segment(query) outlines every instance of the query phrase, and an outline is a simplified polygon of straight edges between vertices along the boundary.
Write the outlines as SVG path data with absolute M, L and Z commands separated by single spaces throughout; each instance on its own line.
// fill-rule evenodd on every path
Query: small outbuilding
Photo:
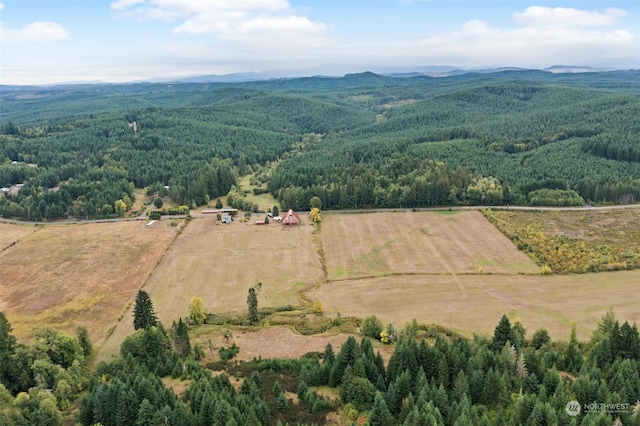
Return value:
M 298 215 L 291 209 L 290 208 L 286 215 L 282 218 L 282 224 L 287 225 L 297 225 L 300 223 L 300 219 Z
M 232 223 L 233 220 L 231 215 L 226 214 L 222 214 L 221 217 L 221 222 L 226 224 L 227 223 Z

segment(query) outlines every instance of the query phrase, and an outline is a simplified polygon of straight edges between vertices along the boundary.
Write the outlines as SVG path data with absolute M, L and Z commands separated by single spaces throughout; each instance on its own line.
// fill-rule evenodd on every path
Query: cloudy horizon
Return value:
M 623 69 L 640 68 L 640 7 L 636 1 L 542 1 L 384 0 L 366 1 L 256 0 L 99 0 L 88 2 L 80 0 L 1 0 L 0 5 L 0 84 L 48 84 L 72 81 L 122 82 L 201 75 L 258 72 L 273 70 L 299 70 L 301 75 L 318 73 L 340 75 L 353 72 L 446 66 L 468 69 L 514 67 L 543 69 L 556 64 Z

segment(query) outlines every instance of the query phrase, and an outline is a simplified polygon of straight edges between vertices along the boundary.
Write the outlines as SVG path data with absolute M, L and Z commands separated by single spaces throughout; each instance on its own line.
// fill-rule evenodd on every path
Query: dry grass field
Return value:
M 192 333 L 190 341 L 192 345 L 199 344 L 205 351 L 207 359 L 218 359 L 217 350 L 212 353 L 208 350 L 210 340 L 215 348 L 228 347 L 233 341 L 241 348 L 235 359 L 242 361 L 250 361 L 255 358 L 298 358 L 308 353 L 315 352 L 323 352 L 329 342 L 336 351 L 349 338 L 349 334 L 303 336 L 295 333 L 287 327 L 246 328 L 234 330 L 232 338 L 228 342 L 223 338 L 220 327 L 205 325 L 197 330 L 196 334 Z M 377 352 L 379 349 L 384 359 L 388 360 L 392 352 L 389 346 L 374 348 Z
M 4 251 L 13 245 L 18 243 L 22 239 L 33 233 L 40 229 L 32 225 L 17 225 L 2 223 L 0 223 L 0 252 Z
M 322 227 L 322 238 L 327 264 L 329 279 L 347 279 L 395 274 L 476 274 L 481 266 L 483 272 L 497 274 L 538 273 L 539 269 L 525 254 L 514 250 L 514 244 L 487 222 L 480 212 L 476 211 L 447 212 L 415 212 L 324 215 Z
M 258 298 L 260 307 L 275 307 L 300 304 L 298 291 L 308 285 L 319 281 L 322 276 L 322 269 L 312 237 L 313 226 L 304 225 L 289 227 L 276 224 L 257 226 L 253 221 L 242 223 L 238 221 L 224 225 L 212 217 L 192 220 L 175 242 L 146 284 L 145 289 L 152 299 L 157 316 L 168 327 L 181 316 L 187 317 L 190 299 L 195 296 L 203 298 L 206 311 L 229 314 L 245 315 L 247 308 L 246 300 L 249 287 L 262 283 Z M 100 352 L 99 359 L 118 352 L 120 342 L 133 331 L 131 321 L 121 321 Z
M 546 327 L 554 339 L 567 340 L 571 321 L 577 322 L 579 338 L 588 339 L 602 315 L 611 307 L 620 320 L 640 323 L 640 293 L 636 290 L 640 279 L 640 270 L 574 275 L 539 275 L 539 267 L 477 211 L 324 214 L 319 240 L 305 217 L 301 226 L 287 227 L 273 223 L 257 227 L 253 221 L 221 225 L 212 217 L 193 218 L 180 232 L 165 219 L 148 229 L 143 222 L 128 222 L 30 227 L 2 224 L 0 309 L 6 314 L 18 338 L 27 341 L 37 327 L 48 324 L 72 333 L 77 325 L 86 325 L 98 349 L 98 361 L 118 353 L 121 341 L 133 331 L 131 313 L 137 289 L 143 287 L 151 296 L 158 317 L 168 328 L 178 317 L 188 315 L 189 300 L 194 296 L 202 297 L 207 311 L 232 317 L 246 314 L 247 289 L 261 281 L 262 287 L 258 297 L 260 307 L 300 306 L 303 299 L 322 303 L 325 317 L 364 317 L 375 314 L 384 322 L 401 327 L 414 318 L 424 324 L 438 323 L 470 337 L 474 332 L 491 334 L 502 313 L 522 322 L 531 335 L 537 328 Z M 283 328 L 271 327 L 256 334 L 235 332 L 243 356 L 295 355 L 325 347 L 326 339 L 308 340 Z M 582 232 L 587 236 L 596 234 L 588 226 L 602 226 L 605 216 L 598 221 L 581 220 L 578 226 L 562 213 L 552 216 L 560 232 Z M 630 236 L 637 230 L 622 226 L 617 234 Z M 210 338 L 197 331 L 194 341 Z M 515 222 L 520 212 L 510 212 Z M 322 250 L 315 244 L 321 240 Z
M 568 340 L 571 320 L 577 322 L 579 339 L 588 339 L 597 327 L 597 323 L 608 309 L 612 307 L 618 320 L 640 323 L 640 295 L 637 290 L 640 279 L 640 271 L 621 271 L 594 274 L 541 276 L 537 275 L 465 275 L 397 276 L 346 281 L 334 281 L 308 293 L 312 299 L 322 301 L 325 315 L 334 316 L 339 312 L 344 316 L 354 316 L 362 318 L 375 313 L 385 324 L 392 323 L 400 328 L 415 318 L 419 323 L 444 325 L 470 337 L 474 332 L 492 334 L 502 314 L 507 314 L 512 321 L 520 320 L 528 331 L 529 338 L 537 328 L 547 328 L 553 339 Z
M 0 310 L 6 314 L 18 339 L 28 340 L 37 328 L 44 325 L 50 325 L 73 334 L 77 325 L 87 325 L 93 342 L 99 344 L 126 304 L 132 301 L 138 289 L 154 269 L 178 230 L 161 221 L 149 229 L 143 221 L 130 222 L 96 223 L 39 227 L 35 233 L 32 228 L 15 227 L 20 231 L 12 230 L 12 225 L 2 225 L 3 240 L 8 235 L 19 236 L 20 242 L 0 253 L 0 267 L 2 274 L 0 281 Z M 20 233 L 28 229 L 28 234 Z

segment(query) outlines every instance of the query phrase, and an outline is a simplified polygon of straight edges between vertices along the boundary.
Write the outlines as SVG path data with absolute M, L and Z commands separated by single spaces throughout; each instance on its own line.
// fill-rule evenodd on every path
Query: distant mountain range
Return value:
M 612 71 L 612 68 L 596 68 L 588 66 L 555 65 L 543 69 L 512 67 L 489 68 L 483 69 L 462 69 L 451 66 L 433 66 L 408 68 L 400 67 L 387 67 L 379 69 L 370 69 L 374 74 L 393 77 L 415 77 L 419 76 L 442 77 L 472 73 L 491 73 L 507 71 L 542 71 L 554 73 L 579 73 Z M 280 79 L 285 79 L 311 77 L 342 77 L 342 75 L 325 74 L 316 70 L 275 70 L 259 72 L 232 73 L 221 75 L 211 74 L 176 78 L 172 79 L 160 78 L 145 80 L 149 82 L 209 83 L 234 83 Z
M 323 73 L 321 67 L 308 70 L 273 70 L 258 72 L 248 72 L 224 74 L 220 75 L 215 74 L 179 77 L 163 77 L 115 83 L 96 80 L 90 81 L 73 81 L 42 85 L 23 86 L 19 85 L 0 85 L 4 87 L 11 87 L 15 90 L 27 89 L 31 87 L 77 87 L 81 86 L 94 87 L 99 85 L 114 86 L 137 84 L 168 84 L 175 83 L 198 84 L 255 84 L 298 85 L 307 86 L 312 79 L 315 85 L 320 79 L 328 87 L 334 84 L 338 84 L 352 83 L 354 79 L 358 79 L 358 85 L 363 84 L 363 79 L 370 84 L 382 83 L 381 79 L 390 78 L 402 78 L 429 77 L 435 78 L 459 76 L 473 74 L 493 74 L 515 72 L 520 74 L 529 73 L 542 77 L 546 74 L 572 74 L 599 73 L 615 71 L 636 71 L 634 70 L 619 70 L 612 68 L 599 68 L 588 66 L 554 65 L 543 69 L 515 67 L 508 67 L 473 69 L 462 69 L 451 66 L 399 67 L 373 67 L 368 71 L 338 75 L 330 72 Z M 341 83 L 334 81 L 341 79 Z

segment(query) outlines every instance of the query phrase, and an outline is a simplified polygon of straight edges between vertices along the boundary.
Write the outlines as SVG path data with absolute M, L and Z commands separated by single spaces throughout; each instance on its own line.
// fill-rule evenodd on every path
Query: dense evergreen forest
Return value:
M 528 335 L 523 324 L 501 317 L 492 336 L 477 336 L 470 340 L 434 331 L 413 321 L 400 329 L 384 325 L 374 316 L 364 318 L 360 343 L 351 335 L 336 352 L 329 343 L 323 353 L 310 353 L 299 359 L 259 359 L 239 364 L 232 359 L 240 348 L 233 343 L 220 349 L 217 361 L 206 361 L 204 348 L 191 346 L 185 321 L 174 322 L 169 331 L 152 316 L 121 344 L 121 356 L 99 364 L 94 374 L 89 374 L 85 365 L 93 350 L 85 328 L 78 329 L 78 336 L 70 336 L 47 327 L 38 331 L 30 345 L 17 342 L 4 315 L 0 312 L 0 425 L 55 425 L 68 424 L 97 425 L 244 425 L 325 424 L 328 413 L 334 412 L 347 423 L 388 426 L 397 425 L 640 425 L 640 339 L 636 325 L 620 324 L 611 310 L 602 319 L 589 342 L 578 343 L 573 326 L 567 342 L 552 342 L 544 328 Z M 394 351 L 386 364 L 373 345 L 394 344 Z M 326 397 L 328 387 L 333 397 Z
M 488 74 L 469 74 L 444 78 L 418 77 L 387 77 L 364 72 L 339 78 L 318 77 L 231 84 L 179 84 L 77 85 L 46 87 L 2 86 L 0 138 L 0 184 L 4 189 L 0 204 L 0 216 L 37 220 L 69 217 L 90 218 L 122 216 L 133 206 L 135 188 L 168 188 L 168 194 L 177 204 L 193 207 L 228 193 L 235 186 L 238 177 L 253 173 L 285 208 L 307 209 L 310 197 L 320 196 L 324 208 L 410 207 L 457 205 L 628 203 L 640 201 L 640 71 L 626 71 L 564 75 L 535 71 L 507 71 Z

